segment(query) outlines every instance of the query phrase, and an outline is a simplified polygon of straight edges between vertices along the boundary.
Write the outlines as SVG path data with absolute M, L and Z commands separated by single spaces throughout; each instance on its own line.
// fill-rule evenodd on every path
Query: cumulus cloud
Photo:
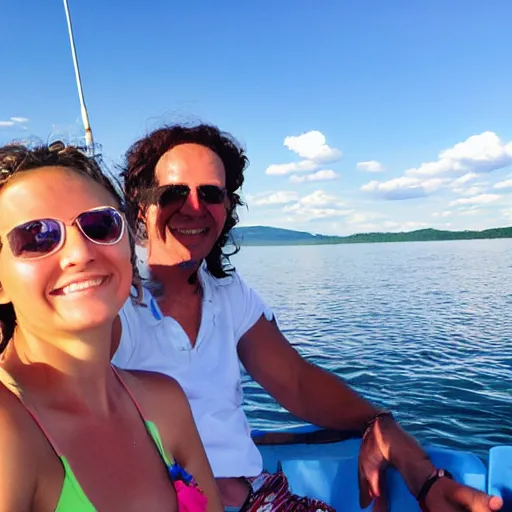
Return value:
M 273 164 L 269 166 L 266 170 L 266 175 L 284 175 L 289 174 L 295 172 L 308 171 L 312 171 L 318 168 L 319 164 L 313 161 L 307 160 L 302 161 L 284 164 Z
M 384 167 L 380 162 L 372 160 L 373 161 L 368 161 L 358 162 L 357 165 L 357 169 L 367 172 L 373 173 L 377 173 L 385 171 Z
M 19 127 L 24 127 L 25 124 L 28 123 L 29 119 L 24 117 L 14 116 L 16 117 L 10 117 L 10 119 L 8 120 L 0 120 L 0 128 Z
M 497 194 L 482 194 L 477 196 L 465 198 L 461 198 L 451 202 L 449 206 L 468 205 L 470 206 L 475 205 L 480 205 L 489 204 L 497 201 L 503 197 Z
M 467 173 L 460 177 L 454 180 L 453 179 L 452 185 L 455 189 L 455 187 L 459 187 L 466 184 L 470 181 L 475 179 L 479 177 L 480 176 L 476 173 L 472 172 L 468 173 Z
M 414 177 L 405 176 L 382 182 L 374 180 L 362 186 L 361 190 L 365 192 L 370 192 L 383 199 L 394 200 L 401 200 L 425 197 L 433 192 L 438 190 L 447 184 L 451 180 L 444 178 L 438 178 L 422 179 Z
M 457 144 L 451 148 L 443 150 L 439 153 L 437 161 L 424 163 L 417 168 L 413 168 L 406 171 L 406 175 L 411 176 L 433 176 L 450 173 L 458 173 L 489 172 L 512 164 L 512 141 L 506 144 L 493 132 L 488 131 L 480 134 L 471 136 L 465 141 Z
M 309 195 L 304 196 L 292 204 L 286 205 L 283 209 L 284 213 L 293 214 L 286 219 L 290 222 L 306 222 L 312 220 L 333 217 L 347 216 L 355 212 L 351 209 L 348 209 L 342 201 L 338 197 L 328 194 L 321 190 L 317 190 Z
M 302 161 L 282 164 L 272 164 L 265 171 L 267 175 L 285 175 L 293 172 L 310 171 L 316 170 L 323 164 L 336 161 L 340 159 L 343 153 L 339 150 L 331 147 L 326 143 L 326 138 L 320 131 L 314 130 L 302 134 L 298 136 L 287 136 L 284 140 L 284 145 L 303 159 Z
M 270 206 L 281 205 L 289 203 L 295 201 L 299 199 L 299 193 L 292 191 L 279 191 L 275 192 L 266 192 L 258 194 L 252 195 L 247 195 L 247 200 L 250 206 Z
M 512 179 L 508 179 L 494 184 L 494 188 L 497 189 L 505 189 L 512 188 Z
M 296 153 L 303 158 L 317 162 L 322 163 L 335 161 L 341 158 L 342 154 L 338 149 L 332 148 L 326 144 L 326 138 L 320 131 L 314 130 L 302 134 L 298 136 L 287 136 L 284 141 L 284 144 L 287 148 Z
M 315 182 L 322 181 L 326 181 L 333 180 L 338 178 L 338 174 L 331 170 L 319 170 L 319 171 L 309 174 L 301 176 L 297 175 L 292 175 L 289 180 L 293 183 Z
M 464 187 L 467 183 L 486 173 L 499 169 L 512 164 L 512 142 L 506 144 L 493 132 L 488 131 L 470 137 L 466 140 L 440 152 L 436 161 L 424 163 L 418 167 L 406 170 L 404 176 L 385 181 L 374 180 L 362 186 L 361 191 L 370 192 L 383 199 L 394 200 L 408 199 L 425 197 L 437 191 L 450 185 L 453 191 L 462 195 L 487 196 L 488 183 L 478 183 L 471 187 Z

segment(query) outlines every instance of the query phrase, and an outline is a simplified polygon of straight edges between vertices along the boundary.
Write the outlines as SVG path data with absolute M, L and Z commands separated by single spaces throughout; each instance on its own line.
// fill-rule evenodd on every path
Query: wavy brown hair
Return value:
M 116 188 L 116 180 L 108 176 L 101 168 L 101 164 L 96 158 L 87 156 L 84 149 L 76 146 L 67 145 L 59 140 L 51 144 L 38 146 L 32 149 L 23 144 L 11 144 L 0 147 L 0 191 L 14 175 L 43 167 L 52 166 L 64 167 L 101 185 L 112 195 L 118 204 L 121 211 L 126 211 L 126 203 L 121 192 L 120 187 Z M 13 304 L 0 304 L 0 354 L 4 351 L 14 332 L 16 324 L 16 317 Z M 130 229 L 128 230 L 131 249 L 131 259 L 133 270 L 133 283 L 137 290 L 139 300 L 141 291 L 139 274 L 137 270 L 134 239 Z M 0 252 L 2 249 L 2 242 L 0 238 Z
M 217 278 L 225 277 L 234 270 L 228 258 L 239 251 L 239 247 L 231 235 L 231 229 L 240 221 L 235 208 L 244 204 L 237 191 L 242 187 L 244 180 L 244 171 L 248 164 L 248 159 L 243 148 L 230 134 L 220 131 L 216 126 L 205 124 L 190 126 L 175 124 L 160 128 L 134 143 L 128 150 L 125 156 L 125 162 L 121 170 L 121 175 L 124 179 L 124 189 L 127 199 L 127 218 L 139 241 L 147 241 L 147 233 L 144 220 L 145 210 L 143 199 L 152 188 L 156 187 L 155 168 L 159 160 L 166 152 L 179 145 L 190 143 L 201 145 L 215 152 L 222 161 L 225 169 L 226 179 L 226 187 L 230 206 L 227 212 L 227 218 L 220 235 L 206 258 L 207 270 Z M 234 250 L 228 253 L 225 249 L 229 241 Z

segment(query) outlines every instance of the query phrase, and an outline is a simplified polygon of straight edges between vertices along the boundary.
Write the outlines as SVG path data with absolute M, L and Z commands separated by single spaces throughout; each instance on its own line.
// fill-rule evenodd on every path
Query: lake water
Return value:
M 276 314 L 280 326 L 288 338 L 305 357 L 342 377 L 367 398 L 394 411 L 401 424 L 422 442 L 472 450 L 483 456 L 491 446 L 512 442 L 512 240 L 480 240 L 475 241 L 275 247 L 244 247 L 232 260 L 246 281 L 257 289 Z M 253 427 L 275 427 L 300 423 L 283 410 L 258 386 L 246 377 L 245 388 L 248 414 Z

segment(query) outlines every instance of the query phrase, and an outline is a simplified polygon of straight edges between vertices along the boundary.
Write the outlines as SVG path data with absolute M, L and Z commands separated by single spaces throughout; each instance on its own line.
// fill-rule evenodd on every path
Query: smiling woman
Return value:
M 78 512 L 119 509 L 128 511 L 151 510 L 198 512 L 221 511 L 220 499 L 184 393 L 175 381 L 163 376 L 149 373 L 118 371 L 110 363 L 110 340 L 114 322 L 131 289 L 140 290 L 134 258 L 134 243 L 125 221 L 123 198 L 94 159 L 86 156 L 80 149 L 59 142 L 32 150 L 20 144 L 0 147 L 0 361 L 0 510 Z M 164 401 L 172 406 L 162 412 L 160 404 Z M 138 293 L 130 299 L 138 303 Z

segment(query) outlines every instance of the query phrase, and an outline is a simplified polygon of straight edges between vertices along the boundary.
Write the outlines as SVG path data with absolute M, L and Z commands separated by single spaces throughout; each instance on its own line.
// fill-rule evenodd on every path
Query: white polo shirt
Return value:
M 188 336 L 180 325 L 172 318 L 163 316 L 149 290 L 144 290 L 144 302 L 148 307 L 136 306 L 129 298 L 120 313 L 122 325 L 122 335 L 120 345 L 111 362 L 120 368 L 155 371 L 171 376 L 179 382 L 188 397 L 196 424 L 215 477 L 258 476 L 262 470 L 262 461 L 260 453 L 250 437 L 250 427 L 242 406 L 241 367 L 237 352 L 237 342 L 256 322 L 263 314 L 270 321 L 273 315 L 256 292 L 245 284 L 236 272 L 224 279 L 216 279 L 201 266 L 198 274 L 203 290 L 203 306 L 201 323 L 196 343 L 192 349 Z

